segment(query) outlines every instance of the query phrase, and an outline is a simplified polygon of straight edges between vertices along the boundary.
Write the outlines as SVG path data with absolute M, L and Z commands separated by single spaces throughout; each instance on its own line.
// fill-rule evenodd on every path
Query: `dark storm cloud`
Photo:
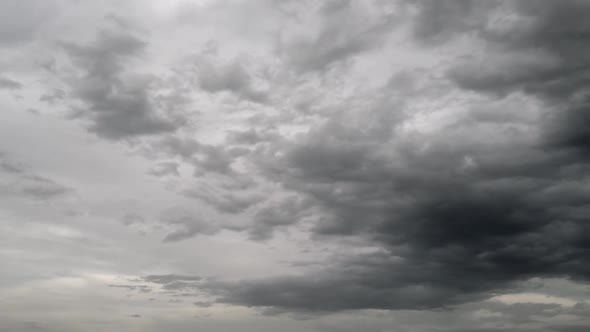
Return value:
M 578 325 L 571 324 L 573 325 L 569 325 L 553 326 L 549 328 L 552 330 L 558 332 L 579 332 L 588 331 L 589 328 L 590 330 L 590 324 Z
M 583 1 L 570 0 L 557 2 L 535 1 L 514 3 L 514 9 L 522 18 L 513 23 L 513 28 L 509 30 L 484 29 L 481 33 L 491 51 L 484 59 L 477 59 L 451 71 L 450 76 L 460 87 L 477 91 L 499 95 L 520 91 L 539 98 L 548 105 L 546 140 L 557 148 L 581 150 L 584 154 L 590 146 L 590 119 L 588 110 L 589 98 L 587 89 L 590 62 L 585 55 L 590 48 L 590 25 L 586 19 L 590 11 L 590 3 Z
M 230 148 L 223 146 L 204 144 L 192 138 L 183 138 L 172 136 L 166 136 L 151 146 L 148 153 L 163 157 L 174 158 L 180 158 L 187 163 L 194 167 L 194 175 L 199 176 L 208 173 L 213 173 L 218 175 L 231 177 L 237 175 L 232 165 L 240 155 L 244 153 L 244 150 L 237 148 Z
M 23 87 L 21 83 L 5 77 L 0 77 L 0 89 L 13 90 L 18 90 L 22 88 Z
M 234 172 L 232 165 L 235 160 L 235 155 L 228 149 L 216 146 L 202 144 L 198 153 L 192 156 L 192 163 L 195 168 L 195 173 L 197 174 L 203 172 L 209 172 L 225 174 L 231 174 Z
M 315 238 L 356 237 L 382 249 L 379 253 L 348 257 L 319 272 L 311 272 L 306 275 L 217 284 L 210 289 L 224 302 L 283 311 L 336 311 L 352 309 L 420 309 L 441 307 L 484 298 L 514 287 L 516 282 L 535 277 L 565 277 L 585 283 L 590 276 L 590 244 L 588 217 L 590 210 L 588 143 L 588 97 L 585 85 L 589 26 L 590 5 L 580 1 L 511 3 L 511 13 L 526 16 L 526 26 L 517 24 L 507 31 L 486 30 L 468 24 L 450 28 L 450 34 L 474 32 L 495 46 L 489 55 L 491 63 L 501 65 L 507 62 L 506 73 L 499 67 L 490 67 L 494 74 L 468 67 L 454 69 L 449 76 L 460 88 L 490 94 L 497 100 L 517 91 L 546 102 L 548 117 L 516 118 L 476 108 L 434 133 L 407 136 L 397 129 L 403 116 L 391 115 L 399 111 L 388 104 L 365 114 L 379 120 L 367 128 L 346 124 L 346 118 L 335 117 L 290 143 L 278 143 L 283 156 L 260 153 L 256 157 L 269 178 L 310 200 L 317 211 L 313 230 Z M 434 11 L 445 23 L 455 16 L 467 21 L 498 9 L 494 5 L 474 12 L 472 1 L 446 1 L 442 4 L 419 2 L 426 6 L 444 6 Z M 510 55 L 522 51 L 529 52 L 531 47 L 537 48 L 531 59 L 515 57 L 515 61 L 532 62 L 521 66 L 512 65 Z M 256 223 L 255 234 L 272 234 L 275 222 Z M 447 27 L 426 27 L 420 38 Z M 508 111 L 514 114 L 521 111 L 516 106 Z M 270 220 L 280 222 L 280 216 L 271 216 Z
M 99 32 L 94 43 L 87 45 L 80 45 L 72 43 L 63 43 L 62 46 L 79 72 L 75 77 L 70 77 L 65 80 L 71 89 L 70 96 L 83 103 L 75 108 L 76 116 L 92 121 L 89 130 L 104 138 L 113 139 L 122 139 L 135 136 L 173 132 L 183 124 L 183 119 L 169 114 L 165 114 L 155 106 L 152 94 L 153 82 L 155 78 L 147 75 L 134 75 L 127 70 L 133 60 L 142 56 L 146 46 L 146 42 L 123 30 L 106 29 Z
M 427 274 L 429 272 L 425 266 L 412 266 L 386 256 L 378 257 L 370 255 L 346 260 L 325 269 L 320 273 L 298 277 L 285 277 L 235 283 L 219 283 L 210 285 L 214 295 L 218 296 L 218 301 L 253 307 L 271 308 L 279 312 L 305 311 L 326 312 L 361 309 L 427 309 L 474 299 L 475 297 L 465 295 L 456 288 L 441 287 L 431 282 L 432 277 Z
M 167 79 L 137 73 L 159 67 L 192 33 L 184 24 L 180 29 L 164 7 L 153 18 L 156 39 L 174 32 L 178 38 L 158 44 L 172 47 L 160 54 L 121 17 L 109 16 L 116 28 L 100 30 L 92 43 L 60 43 L 66 59 L 58 57 L 53 70 L 59 82 L 40 98 L 50 106 L 66 106 L 98 136 L 112 140 L 130 140 L 156 162 L 148 173 L 162 178 L 186 205 L 165 210 L 156 217 L 164 242 L 153 247 L 149 236 L 124 243 L 125 233 L 112 237 L 116 224 L 93 225 L 97 216 L 89 212 L 86 231 L 112 244 L 96 258 L 108 270 L 81 276 L 86 282 L 41 270 L 52 282 L 33 283 L 53 296 L 55 287 L 78 293 L 113 274 L 168 268 L 179 273 L 199 269 L 210 278 L 178 274 L 149 275 L 111 286 L 110 292 L 153 293 L 145 312 L 114 309 L 127 319 L 144 317 L 156 329 L 187 316 L 186 309 L 199 310 L 220 304 L 252 307 L 270 315 L 293 313 L 306 317 L 328 313 L 331 326 L 306 327 L 323 331 L 363 331 L 366 317 L 387 317 L 386 326 L 367 326 L 366 331 L 576 332 L 589 329 L 581 318 L 590 316 L 589 309 L 583 292 L 560 287 L 543 303 L 503 303 L 494 296 L 519 293 L 526 300 L 521 282 L 549 278 L 580 285 L 590 279 L 590 137 L 587 60 L 590 8 L 584 1 L 472 1 L 466 0 L 398 1 L 397 5 L 417 11 L 410 33 L 417 43 L 409 46 L 392 35 L 402 11 L 390 11 L 386 1 L 274 1 L 304 9 L 289 18 L 298 22 L 291 37 L 285 24 L 267 49 L 279 52 L 253 61 L 269 61 L 264 82 L 250 62 L 239 58 L 222 59 L 215 54 L 198 58 L 189 74 L 171 70 L 183 84 L 165 87 Z M 44 200 L 68 194 L 70 189 L 0 157 L 0 196 L 5 193 Z M 457 41 L 458 48 L 486 44 L 485 56 L 448 60 L 447 53 L 466 51 L 443 48 L 441 60 L 459 64 L 441 76 L 421 68 L 390 76 L 414 50 L 418 60 L 407 61 L 408 67 L 422 60 L 421 47 L 437 54 L 425 54 L 426 62 L 439 56 L 436 46 Z M 196 134 L 177 112 L 186 95 L 162 96 L 164 90 L 189 90 L 197 79 L 201 99 L 194 107 L 215 109 L 203 117 L 203 131 Z M 137 214 L 115 213 L 126 226 L 151 228 L 152 210 L 174 198 L 166 192 L 154 191 L 141 204 L 155 204 Z M 111 203 L 98 204 L 113 183 L 106 181 L 106 187 L 95 185 L 81 204 L 110 210 Z M 218 113 L 216 95 L 231 96 L 254 103 L 231 105 L 238 113 Z M 194 298 L 178 315 L 163 307 L 168 300 L 155 295 Z M 81 160 L 121 159 L 118 145 L 109 154 L 81 155 Z M 157 180 L 116 194 L 141 197 Z M 228 246 L 226 253 L 191 256 L 190 250 L 206 250 L 212 246 Z M 15 41 L 31 39 L 36 31 L 15 27 Z M 269 241 L 270 245 L 239 242 L 234 236 L 226 237 L 225 230 L 242 232 L 245 241 Z M 198 236 L 221 236 L 204 242 L 170 243 Z M 436 79 L 428 88 L 441 89 L 435 97 L 421 87 L 422 81 Z M 209 30 L 196 21 L 194 44 Z M 295 263 L 276 266 L 284 257 L 296 251 Z M 90 178 L 93 182 L 111 174 L 111 166 Z M 363 317 L 355 324 L 341 324 L 341 317 Z M 154 67 L 137 62 L 153 55 Z M 236 43 L 249 45 L 250 30 Z M 120 183 L 139 184 L 145 174 Z M 195 175 L 187 181 L 184 172 L 193 166 Z M 106 297 L 99 294 L 97 305 L 107 307 Z M 6 39 L 1 30 L 8 23 L 0 21 L 0 45 Z M 124 175 L 137 162 L 131 160 L 122 169 Z M 215 8 L 236 10 L 229 1 Z M 258 84 L 272 82 L 272 94 Z M 412 323 L 403 327 L 404 316 L 414 316 Z M 265 276 L 258 279 L 242 279 L 244 274 Z M 0 88 L 19 88 L 0 80 Z M 220 25 L 215 10 L 210 21 Z M 210 206 L 221 213 L 216 221 Z M 74 265 L 71 271 L 91 271 Z M 140 140 L 130 139 L 148 135 L 157 136 Z M 207 16 L 207 4 L 198 7 Z M 263 265 L 271 271 L 253 271 Z M 342 75 L 331 77 L 333 67 Z M 38 261 L 25 255 L 23 261 Z
M 251 74 L 247 72 L 243 65 L 238 60 L 225 64 L 217 64 L 204 56 L 200 56 L 196 62 L 196 72 L 201 88 L 206 91 L 214 93 L 226 91 L 234 93 L 240 97 L 254 102 L 261 103 L 265 102 L 268 98 L 265 92 L 254 87 L 254 83 Z

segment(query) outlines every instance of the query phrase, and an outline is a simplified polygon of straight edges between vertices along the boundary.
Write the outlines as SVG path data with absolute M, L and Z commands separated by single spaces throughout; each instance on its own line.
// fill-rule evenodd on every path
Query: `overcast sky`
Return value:
M 311 0 L 0 0 L 0 332 L 279 332 L 590 332 L 590 22 L 590 1 L 346 0 L 319 1 Z

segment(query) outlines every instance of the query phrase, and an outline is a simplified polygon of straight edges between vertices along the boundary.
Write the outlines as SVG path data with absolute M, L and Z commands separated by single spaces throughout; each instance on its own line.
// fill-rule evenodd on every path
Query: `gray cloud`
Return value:
M 174 207 L 163 212 L 160 219 L 161 223 L 168 225 L 175 229 L 167 235 L 163 240 L 165 242 L 173 242 L 187 239 L 199 234 L 210 235 L 217 233 L 220 229 L 218 225 L 209 221 L 206 221 L 203 217 L 196 213 L 180 207 Z
M 242 153 L 242 151 L 222 146 L 206 144 L 201 143 L 197 140 L 190 138 L 182 138 L 174 136 L 165 136 L 155 143 L 151 145 L 149 153 L 164 156 L 170 158 L 180 158 L 185 162 L 193 166 L 195 176 L 211 173 L 218 175 L 231 177 L 238 175 L 232 165 Z
M 126 213 L 122 218 L 122 223 L 126 225 L 141 224 L 145 222 L 145 218 L 140 215 L 131 213 Z
M 251 128 L 251 129 L 244 131 L 230 131 L 226 137 L 226 141 L 230 144 L 252 146 L 261 143 L 277 140 L 282 137 L 275 131 L 271 130 L 256 130 Z
M 0 89 L 13 90 L 18 90 L 22 88 L 23 86 L 22 84 L 18 82 L 8 78 L 4 77 L 0 77 Z
M 241 97 L 254 102 L 261 103 L 265 102 L 268 98 L 267 93 L 260 89 L 256 89 L 251 74 L 247 72 L 243 65 L 237 59 L 227 64 L 218 64 L 214 63 L 207 57 L 203 55 L 197 58 L 195 66 L 200 86 L 203 90 L 214 93 L 223 91 L 232 92 Z
M 180 165 L 178 163 L 174 162 L 159 162 L 149 172 L 152 175 L 160 177 L 168 175 L 180 176 L 179 171 L 178 169 Z
M 54 197 L 61 196 L 71 191 L 70 189 L 58 184 L 51 180 L 42 177 L 36 176 L 28 176 L 22 179 L 24 180 L 20 189 L 20 192 L 25 195 L 33 198 L 40 199 L 49 199 Z
M 578 1 L 565 1 L 558 4 L 539 2 L 532 2 L 527 4 L 513 3 L 511 9 L 520 14 L 519 19 L 511 23 L 510 29 L 485 29 L 480 33 L 492 51 L 484 59 L 477 59 L 456 68 L 449 73 L 449 77 L 462 88 L 499 95 L 518 91 L 538 97 L 552 109 L 547 116 L 545 137 L 555 147 L 586 150 L 588 146 L 588 119 L 586 109 L 588 99 L 585 86 L 588 60 L 579 54 L 588 48 L 586 37 L 588 30 L 584 17 L 590 10 L 588 4 Z
M 179 275 L 170 274 L 168 275 L 149 275 L 141 278 L 147 282 L 155 283 L 160 284 L 166 284 L 171 283 L 177 281 L 198 281 L 202 279 L 202 278 L 197 276 L 193 276 Z
M 200 301 L 198 302 L 194 302 L 193 304 L 198 307 L 205 308 L 207 308 L 213 306 L 214 303 L 212 302 Z
M 0 179 L 3 188 L 0 191 L 0 193 L 6 193 L 41 200 L 48 200 L 66 195 L 74 190 L 52 180 L 34 173 L 23 166 L 13 162 L 6 157 L 0 154 Z
M 485 17 L 485 9 L 497 4 L 494 0 L 489 2 L 466 0 L 444 0 L 440 1 L 432 0 L 421 0 L 413 2 L 416 5 L 418 14 L 413 22 L 415 37 L 422 42 L 435 43 L 440 43 L 446 41 L 455 34 L 465 32 L 479 27 L 482 23 L 477 21 L 477 15 L 480 11 L 484 10 L 484 16 L 478 17 L 484 19 Z
M 197 198 L 209 204 L 214 207 L 219 211 L 225 213 L 235 214 L 243 212 L 249 208 L 263 200 L 263 196 L 256 194 L 239 195 L 230 193 L 225 193 L 219 194 L 206 189 L 207 188 L 200 188 L 200 190 L 188 190 L 183 193 L 188 197 Z
M 7 1 L 0 2 L 3 8 L 2 13 L 0 13 L 0 45 L 10 45 L 19 44 L 32 41 L 38 31 L 49 18 L 57 13 L 57 2 L 53 0 L 46 1 L 32 0 L 17 1 L 19 2 Z
M 43 94 L 40 98 L 40 101 L 47 102 L 45 103 L 53 104 L 59 101 L 63 101 L 66 96 L 66 92 L 60 89 L 56 88 L 51 92 Z
M 416 148 L 402 145 L 396 160 L 381 160 L 365 150 L 352 150 L 343 142 L 315 153 L 325 140 L 318 130 L 318 140 L 309 145 L 309 149 L 295 148 L 283 168 L 293 170 L 293 178 L 286 177 L 286 185 L 304 193 L 325 210 L 325 217 L 319 219 L 314 232 L 319 236 L 362 236 L 385 249 L 389 257 L 399 257 L 399 261 L 366 265 L 359 261 L 349 261 L 324 274 L 244 283 L 230 287 L 225 297 L 229 302 L 255 306 L 282 308 L 286 310 L 308 310 L 327 311 L 353 309 L 424 309 L 472 300 L 510 286 L 515 281 L 537 276 L 566 276 L 584 280 L 588 274 L 586 239 L 587 229 L 584 214 L 588 210 L 586 182 L 568 180 L 582 176 L 577 170 L 561 175 L 557 170 L 582 161 L 574 156 L 561 158 L 558 152 L 552 159 L 534 146 L 495 146 L 492 151 L 482 146 L 463 145 L 453 140 L 453 150 L 447 149 L 449 137 L 438 137 L 436 145 L 432 143 L 427 153 L 416 153 Z M 472 169 L 463 169 L 464 156 L 471 156 L 477 165 Z M 324 163 L 339 159 L 340 163 Z M 582 164 L 578 171 L 588 168 Z
M 303 72 L 324 70 L 334 63 L 338 63 L 376 47 L 383 43 L 388 33 L 392 31 L 397 17 L 377 2 L 369 2 L 345 1 L 320 3 L 313 16 L 306 13 L 305 18 L 313 17 L 318 20 L 308 24 L 319 24 L 318 28 L 308 35 L 293 37 L 287 35 L 280 39 L 277 47 L 280 54 L 297 70 Z M 306 26 L 299 26 L 302 31 L 306 31 Z M 373 6 L 377 7 L 373 13 L 371 10 Z M 303 10 L 309 12 L 309 7 Z
M 22 97 L 1 94 L 0 136 L 3 150 L 27 156 L 32 170 L 0 155 L 0 194 L 6 201 L 0 224 L 1 255 L 8 265 L 0 274 L 0 301 L 10 305 L 0 314 L 1 330 L 121 330 L 172 331 L 208 330 L 416 332 L 577 331 L 588 330 L 590 177 L 587 57 L 590 7 L 585 1 L 367 1 L 215 1 L 194 3 L 129 0 L 112 5 L 63 0 L 47 5 L 26 0 L 0 13 L 0 44 L 10 59 L 1 63 L 0 89 L 22 91 Z M 64 108 L 74 122 L 51 116 Z M 52 7 L 65 14 L 51 22 Z M 75 198 L 66 183 L 81 187 Z M 38 117 L 20 110 L 39 109 Z
M 547 69 L 542 65 L 508 66 L 501 75 L 461 68 L 451 72 L 450 76 L 461 88 L 493 93 L 522 91 L 545 101 L 552 107 L 550 125 L 537 118 L 520 119 L 521 127 L 511 127 L 514 118 L 500 116 L 492 121 L 473 109 L 469 115 L 430 134 L 416 134 L 408 141 L 396 127 L 404 116 L 380 117 L 374 114 L 391 114 L 396 108 L 386 107 L 373 109 L 371 115 L 381 120 L 378 126 L 363 129 L 364 122 L 352 126 L 337 117 L 299 137 L 297 141 L 276 148 L 284 152 L 283 157 L 269 156 L 266 175 L 307 198 L 319 210 L 313 232 L 318 238 L 358 237 L 382 249 L 380 254 L 354 257 L 323 271 L 302 275 L 219 285 L 219 294 L 224 301 L 248 306 L 267 307 L 283 310 L 337 311 L 351 309 L 420 309 L 441 307 L 487 297 L 493 293 L 509 289 L 517 282 L 533 277 L 567 277 L 585 282 L 589 275 L 587 218 L 589 193 L 587 189 L 586 126 L 583 74 L 572 69 L 585 66 L 579 51 L 584 48 L 582 36 L 587 32 L 584 15 L 588 7 L 582 1 L 554 4 L 517 5 L 516 13 L 533 17 L 525 31 L 512 37 L 509 30 L 497 41 L 498 52 L 512 52 L 533 46 L 563 60 Z M 449 2 L 452 17 L 468 15 L 470 2 Z M 274 228 L 273 222 L 260 222 L 253 234 L 268 234 Z M 485 40 L 497 38 L 494 34 L 481 32 Z M 456 32 L 470 31 L 471 26 L 462 26 Z M 531 128 L 540 133 L 540 137 L 531 134 Z M 491 68 L 499 72 L 504 68 Z
M 427 275 L 428 271 L 422 266 L 413 267 L 403 264 L 393 264 L 385 262 L 377 262 L 374 257 L 369 257 L 367 264 L 362 262 L 360 256 L 358 261 L 350 261 L 333 269 L 328 269 L 319 274 L 296 277 L 273 278 L 269 280 L 247 281 L 234 284 L 220 284 L 214 293 L 220 297 L 221 301 L 241 305 L 275 309 L 282 312 L 299 311 L 326 312 L 360 309 L 427 309 L 474 299 L 449 287 L 441 287 L 431 283 Z
M 142 277 L 134 282 L 143 282 L 158 285 L 164 291 L 168 293 L 174 293 L 174 295 L 183 296 L 192 296 L 198 295 L 194 292 L 200 288 L 204 281 L 202 277 L 195 276 L 169 274 L 167 275 L 150 275 Z M 150 286 L 142 285 L 131 287 L 147 287 L 151 290 Z
M 150 293 L 152 292 L 152 288 L 150 286 L 146 285 L 126 285 L 110 284 L 112 285 L 108 285 L 108 287 L 115 288 L 119 288 L 124 289 L 130 291 L 135 291 L 141 293 Z
M 574 332 L 587 331 L 590 326 L 589 324 L 586 324 L 582 325 L 567 325 L 555 326 L 551 327 L 554 331 L 559 332 Z
M 254 240 L 265 240 L 271 238 L 275 230 L 298 223 L 304 218 L 309 216 L 309 201 L 293 196 L 283 200 L 277 204 L 273 204 L 269 206 L 264 207 L 257 211 L 253 218 L 253 226 L 248 229 L 250 238 Z
M 170 114 L 163 114 L 154 104 L 151 93 L 153 77 L 144 75 L 132 75 L 126 70 L 133 59 L 140 57 L 146 46 L 146 42 L 126 31 L 117 31 L 105 29 L 99 32 L 94 43 L 89 45 L 81 45 L 70 43 L 62 43 L 62 46 L 79 72 L 77 76 L 66 79 L 71 91 L 72 97 L 82 102 L 81 106 L 75 107 L 76 112 L 75 116 L 91 120 L 89 130 L 104 138 L 113 139 L 121 139 L 136 136 L 174 132 L 183 122 L 182 118 L 176 117 Z

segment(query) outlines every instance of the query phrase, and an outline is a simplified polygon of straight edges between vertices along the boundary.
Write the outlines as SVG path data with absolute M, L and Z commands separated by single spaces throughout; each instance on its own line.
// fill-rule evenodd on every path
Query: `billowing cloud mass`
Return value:
M 131 136 L 169 132 L 176 129 L 174 122 L 158 114 L 151 98 L 150 89 L 152 78 L 148 75 L 138 75 L 130 74 L 126 78 L 126 70 L 133 58 L 139 56 L 145 47 L 145 42 L 129 34 L 116 31 L 102 30 L 97 33 L 96 40 L 93 44 L 81 46 L 64 42 L 62 47 L 80 73 L 64 80 L 70 87 L 73 100 L 81 101 L 83 105 L 75 106 L 76 116 L 89 117 L 92 123 L 89 129 L 98 135 L 107 138 L 117 139 Z
M 590 330 L 590 101 L 589 89 L 590 1 L 429 0 L 409 1 L 160 0 L 93 3 L 68 0 L 1 2 L 0 51 L 0 166 L 0 262 L 0 331 L 362 331 L 569 332 Z

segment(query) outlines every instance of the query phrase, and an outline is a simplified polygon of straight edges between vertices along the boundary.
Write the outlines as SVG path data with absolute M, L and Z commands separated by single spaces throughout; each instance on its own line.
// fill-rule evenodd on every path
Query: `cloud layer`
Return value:
M 471 0 L 369 1 L 122 1 L 121 5 L 29 0 L 8 5 L 0 17 L 0 104 L 7 111 L 0 116 L 0 214 L 0 241 L 8 243 L 0 256 L 9 263 L 5 278 L 0 278 L 0 306 L 20 298 L 18 305 L 0 317 L 12 331 L 140 330 L 276 330 L 275 323 L 289 331 L 581 331 L 587 329 L 590 227 L 587 220 L 590 213 L 590 126 L 587 59 L 590 6 L 586 1 L 475 1 Z M 57 311 L 43 312 L 31 301 L 39 290 L 39 303 L 55 298 Z M 102 307 L 118 318 L 109 323 L 95 314 Z M 89 300 L 73 300 L 71 295 L 84 293 Z

